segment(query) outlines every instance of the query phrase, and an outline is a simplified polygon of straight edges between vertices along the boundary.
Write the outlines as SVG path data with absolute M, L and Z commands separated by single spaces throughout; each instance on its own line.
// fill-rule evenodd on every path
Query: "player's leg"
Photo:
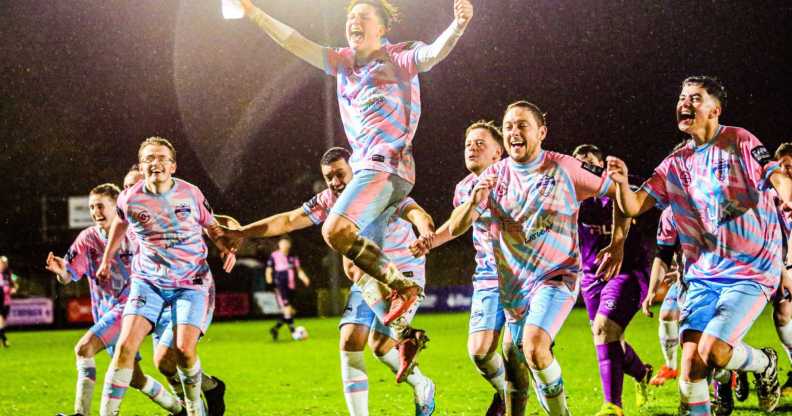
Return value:
M 172 318 L 175 325 L 175 347 L 177 354 L 177 371 L 181 380 L 185 396 L 185 406 L 189 416 L 202 416 L 204 412 L 203 402 L 201 398 L 202 372 L 201 364 L 197 352 L 197 344 L 199 339 L 207 330 L 211 319 L 210 308 L 210 290 L 206 289 L 177 289 L 174 293 L 172 299 Z
M 750 372 L 755 373 L 760 408 L 766 411 L 771 411 L 777 406 L 780 396 L 780 388 L 777 375 L 777 354 L 772 348 L 756 349 L 741 341 L 766 306 L 767 299 L 761 286 L 751 281 L 746 281 L 725 285 L 717 284 L 721 292 L 715 304 L 715 314 L 704 330 L 698 346 L 698 351 L 702 359 L 709 367 Z
M 499 301 L 499 295 L 497 286 L 492 288 L 482 288 L 474 289 L 471 305 L 471 310 L 469 324 L 468 347 L 468 354 L 481 376 L 496 390 L 490 409 L 504 408 L 505 402 L 506 380 L 504 362 L 502 357 L 498 350 L 498 340 L 505 321 L 504 313 Z
M 505 414 L 511 416 L 524 416 L 529 396 L 528 393 L 530 385 L 531 374 L 522 351 L 522 333 L 524 325 L 524 320 L 507 324 L 507 329 L 504 333 L 503 346 L 502 344 L 504 359 L 506 392 L 505 399 Z M 537 398 L 547 412 L 547 408 L 543 403 L 541 394 L 537 387 Z
M 773 306 L 774 310 L 773 317 L 776 331 L 779 338 L 784 347 L 784 350 L 789 361 L 792 363 L 792 301 L 783 288 L 779 288 L 773 299 Z M 787 380 L 782 387 L 782 396 L 792 396 L 792 371 L 787 373 Z M 786 269 L 784 272 L 787 273 Z
M 669 287 L 660 309 L 659 314 L 659 325 L 658 332 L 661 349 L 664 359 L 664 363 L 650 383 L 657 386 L 664 384 L 667 379 L 676 379 L 678 374 L 677 369 L 677 352 L 679 344 L 679 308 L 678 299 L 680 290 L 679 285 L 676 283 Z
M 122 324 L 120 334 L 116 343 L 112 361 L 105 376 L 101 403 L 100 416 L 107 416 L 114 415 L 118 413 L 122 400 L 132 379 L 133 369 L 139 348 L 146 335 L 150 333 L 164 306 L 164 301 L 159 291 L 145 281 L 138 279 L 132 279 L 128 300 L 124 307 Z
M 530 309 L 526 318 L 522 336 L 522 349 L 533 377 L 537 384 L 551 416 L 563 416 L 569 413 L 567 405 L 560 365 L 551 351 L 553 340 L 574 306 L 579 289 L 571 290 L 563 283 L 548 282 L 535 289 L 529 298 L 528 304 Z
M 391 320 L 401 316 L 417 298 L 420 293 L 420 289 L 415 282 L 405 277 L 382 251 L 383 234 L 389 219 L 397 204 L 408 195 L 413 185 L 398 176 L 376 171 L 364 170 L 357 173 L 337 200 L 322 228 L 322 234 L 328 245 L 351 260 L 368 276 L 384 283 L 399 295 L 391 303 L 391 314 L 382 322 L 389 324 Z
M 183 409 L 180 399 L 176 395 L 172 394 L 158 381 L 154 378 L 143 373 L 138 360 L 136 360 L 133 370 L 133 375 L 130 386 L 140 391 L 152 401 L 162 408 L 166 410 L 171 414 L 179 414 Z
M 348 297 L 339 325 L 340 335 L 339 347 L 340 355 L 341 375 L 345 398 L 350 416 L 363 416 L 368 415 L 368 395 L 369 389 L 364 357 L 364 351 L 369 334 L 370 326 L 374 319 L 374 315 L 365 303 L 359 288 L 353 285 Z
M 5 348 L 9 347 L 9 345 L 5 329 L 6 327 L 6 320 L 8 315 L 10 311 L 10 305 L 6 305 L 4 301 L 4 296 L 0 288 L 0 344 Z
M 709 387 L 707 382 L 708 368 L 702 359 L 698 352 L 698 343 L 701 336 L 701 332 L 693 329 L 683 330 L 682 335 L 682 355 L 680 369 L 680 376 L 678 381 L 680 396 L 680 415 L 688 415 L 692 416 L 707 415 L 711 415 L 711 408 L 709 391 Z
M 87 415 L 91 415 L 91 406 L 96 379 L 96 370 L 95 357 L 97 353 L 105 349 L 105 345 L 93 330 L 94 326 L 82 336 L 75 346 L 74 350 L 76 358 L 77 378 L 74 407 L 74 414 Z

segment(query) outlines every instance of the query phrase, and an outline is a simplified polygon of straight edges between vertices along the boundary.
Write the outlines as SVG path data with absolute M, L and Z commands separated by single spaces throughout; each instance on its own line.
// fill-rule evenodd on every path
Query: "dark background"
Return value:
M 60 197 L 86 194 L 96 184 L 109 181 L 120 183 L 143 138 L 157 134 L 171 139 L 178 150 L 178 176 L 200 186 L 218 212 L 229 213 L 246 222 L 296 207 L 312 196 L 319 175 L 318 158 L 331 143 L 344 145 L 332 79 L 280 49 L 250 21 L 223 21 L 217 1 L 52 1 L 4 0 L 0 6 L 0 253 L 11 256 L 12 266 L 21 276 L 40 274 L 47 250 L 63 253 L 77 232 L 62 229 L 68 218 Z M 466 173 L 463 162 L 463 131 L 470 122 L 481 118 L 499 120 L 507 103 L 523 98 L 539 104 L 549 114 L 550 132 L 544 147 L 566 153 L 583 142 L 598 144 L 605 152 L 625 158 L 634 173 L 647 176 L 681 137 L 675 126 L 674 109 L 681 82 L 687 75 L 708 74 L 721 78 L 730 92 L 723 123 L 748 128 L 773 151 L 780 142 L 792 139 L 792 107 L 790 103 L 790 2 L 553 0 L 477 0 L 475 18 L 450 58 L 422 77 L 423 114 L 416 136 L 417 183 L 412 194 L 440 223 L 450 212 L 453 187 Z M 344 0 L 259 0 L 258 5 L 319 43 L 344 46 Z M 395 0 L 405 16 L 390 35 L 391 40 L 433 40 L 451 21 L 452 0 Z M 464 284 L 469 278 L 472 252 L 468 241 L 458 241 L 430 257 L 430 282 Z M 320 260 L 326 251 L 317 228 L 296 234 L 296 250 L 320 287 L 323 283 Z M 42 212 L 42 197 L 49 201 Z

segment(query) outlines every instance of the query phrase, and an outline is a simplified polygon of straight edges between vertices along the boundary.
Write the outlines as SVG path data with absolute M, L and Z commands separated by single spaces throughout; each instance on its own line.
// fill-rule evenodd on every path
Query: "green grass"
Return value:
M 306 342 L 271 342 L 267 331 L 271 322 L 218 323 L 212 326 L 207 337 L 200 344 L 200 354 L 205 370 L 222 378 L 227 384 L 228 415 L 346 415 L 339 372 L 337 319 L 300 319 L 297 323 L 307 327 L 311 336 Z M 75 377 L 73 346 L 83 331 L 10 332 L 12 348 L 0 351 L 0 415 L 51 415 L 61 411 L 71 412 Z M 421 367 L 438 385 L 438 415 L 482 415 L 492 396 L 491 388 L 477 374 L 466 353 L 467 314 L 419 315 L 415 324 L 428 330 L 431 341 L 421 360 Z M 562 367 L 572 412 L 576 415 L 592 415 L 598 410 L 602 400 L 595 356 L 585 312 L 577 308 L 568 319 L 557 340 L 555 351 Z M 370 390 L 370 414 L 375 415 L 413 415 L 412 393 L 408 385 L 395 385 L 392 373 L 367 353 Z M 656 366 L 661 362 L 656 320 L 638 316 L 629 329 L 627 338 L 643 358 Z M 774 332 L 768 309 L 756 324 L 746 340 L 754 346 L 771 345 L 782 355 L 780 362 L 784 375 L 789 366 Z M 675 382 L 652 390 L 652 402 L 639 414 L 656 415 L 675 415 L 678 401 Z M 138 392 L 130 388 L 122 408 L 124 415 L 164 415 Z M 94 396 L 94 414 L 98 413 L 101 380 L 110 359 L 105 353 L 97 358 L 99 380 Z M 626 414 L 638 414 L 633 403 L 634 390 L 631 379 L 626 379 L 624 393 Z M 754 393 L 747 402 L 737 404 L 735 415 L 758 414 Z M 144 370 L 149 374 L 155 374 L 151 362 L 151 345 L 147 340 L 142 351 Z M 533 396 L 528 404 L 528 414 L 541 414 Z M 790 403 L 782 403 L 781 413 L 792 413 Z

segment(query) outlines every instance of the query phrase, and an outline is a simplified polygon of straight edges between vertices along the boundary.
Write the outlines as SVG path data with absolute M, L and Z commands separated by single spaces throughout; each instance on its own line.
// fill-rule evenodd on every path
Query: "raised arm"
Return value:
M 454 5 L 454 20 L 451 24 L 434 42 L 419 49 L 416 53 L 416 64 L 420 72 L 424 72 L 429 70 L 435 65 L 445 59 L 453 49 L 472 18 L 474 13 L 473 7 L 469 0 L 455 0 Z
M 463 204 L 453 211 L 451 216 L 447 222 L 449 223 L 449 231 L 454 238 L 465 233 L 480 216 L 481 212 L 479 210 L 486 206 L 489 195 L 491 190 L 495 185 L 497 178 L 494 176 L 490 176 L 479 181 L 474 188 L 470 198 Z
M 279 45 L 299 58 L 319 69 L 324 70 L 324 47 L 306 38 L 294 29 L 273 18 L 254 5 L 251 0 L 240 0 L 246 15 L 262 29 L 271 38 Z
M 244 226 L 239 230 L 243 238 L 262 238 L 279 236 L 294 231 L 306 228 L 314 225 L 310 218 L 303 208 L 301 207 L 290 211 L 277 214 Z
M 108 239 L 99 268 L 97 272 L 97 277 L 101 280 L 107 280 L 110 276 L 110 269 L 113 256 L 120 247 L 128 227 L 128 224 L 124 222 L 117 216 L 112 223 L 108 235 Z
M 608 174 L 614 182 L 613 192 L 609 191 L 609 195 L 616 200 L 620 210 L 626 217 L 635 217 L 640 215 L 654 207 L 656 201 L 643 189 L 634 192 L 630 187 L 628 180 L 628 172 L 626 164 L 621 160 L 615 157 L 607 156 L 607 170 Z
M 417 229 L 421 237 L 433 239 L 435 232 L 435 225 L 432 217 L 417 203 L 413 202 L 403 209 L 401 214 L 402 218 L 413 224 Z

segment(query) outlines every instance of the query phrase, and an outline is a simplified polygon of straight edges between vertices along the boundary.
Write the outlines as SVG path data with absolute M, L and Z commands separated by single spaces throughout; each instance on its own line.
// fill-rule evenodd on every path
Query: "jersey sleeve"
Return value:
M 490 191 L 487 197 L 483 199 L 475 208 L 475 211 L 480 215 L 482 215 L 493 206 L 496 201 L 496 197 L 501 187 L 505 186 L 498 180 Z M 483 178 L 499 177 L 499 173 L 502 163 L 498 163 L 488 168 L 478 177 Z M 469 194 L 469 198 L 473 197 Z M 468 200 L 465 200 L 464 204 Z
M 668 157 L 655 169 L 651 177 L 643 183 L 640 189 L 648 193 L 655 201 L 657 207 L 662 209 L 669 205 L 669 196 L 667 188 L 667 180 L 671 161 L 671 157 Z
M 582 201 L 592 197 L 605 195 L 613 182 L 606 173 L 604 168 L 585 162 L 580 161 L 572 157 L 564 155 L 560 160 L 560 162 L 569 176 L 573 184 L 578 201 Z
M 452 202 L 453 207 L 455 208 L 465 203 L 470 196 L 467 189 L 465 179 L 456 185 Z
M 401 218 L 403 218 L 407 208 L 413 205 L 417 205 L 417 203 L 414 199 L 410 197 L 406 197 L 397 207 L 396 212 L 395 210 L 395 215 Z
M 326 189 L 313 197 L 308 201 L 303 204 L 302 209 L 315 226 L 325 221 L 329 214 L 330 208 L 330 190 Z
M 419 73 L 417 62 L 417 57 L 420 49 L 428 47 L 429 46 L 422 42 L 411 42 L 398 45 L 391 53 L 391 59 L 396 66 L 409 75 L 415 75 Z
M 771 186 L 769 179 L 771 175 L 780 169 L 778 162 L 774 161 L 768 149 L 752 134 L 746 130 L 740 129 L 737 134 L 738 139 L 740 155 L 745 164 L 748 176 L 756 188 L 760 190 L 768 190 Z
M 124 190 L 119 196 L 116 203 L 116 210 L 118 219 L 124 224 L 129 224 L 128 219 L 128 196 L 129 198 L 128 190 Z
M 89 272 L 91 264 L 89 256 L 90 245 L 89 246 L 85 232 L 82 232 L 72 244 L 67 252 L 65 256 L 66 268 L 71 277 L 72 280 L 77 281 Z
M 676 246 L 678 242 L 678 235 L 676 225 L 673 219 L 673 215 L 670 207 L 667 207 L 662 211 L 658 225 L 657 231 L 656 242 L 657 246 Z
M 324 48 L 324 68 L 326 75 L 335 76 L 345 68 L 351 65 L 351 63 L 353 54 L 350 48 Z
M 205 227 L 216 224 L 216 220 L 213 214 L 213 210 L 207 199 L 205 197 L 203 193 L 196 187 L 195 190 L 195 196 L 198 207 L 198 223 Z

